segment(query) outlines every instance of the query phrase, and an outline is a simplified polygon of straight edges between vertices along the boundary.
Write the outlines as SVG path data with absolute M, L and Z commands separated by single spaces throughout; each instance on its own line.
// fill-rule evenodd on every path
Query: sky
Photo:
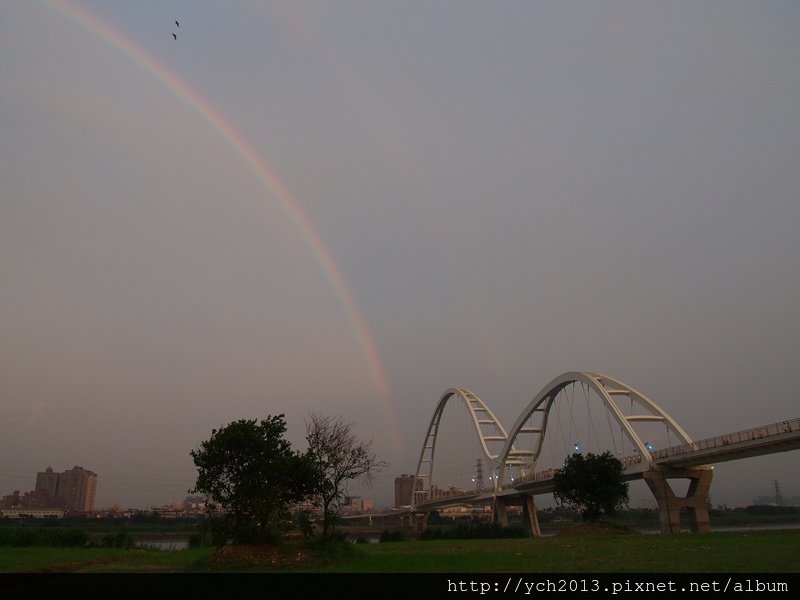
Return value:
M 789 1 L 418 1 L 4 0 L 0 5 L 0 481 L 0 495 L 33 489 L 37 471 L 82 466 L 98 473 L 97 506 L 148 507 L 183 498 L 196 479 L 190 451 L 228 422 L 284 413 L 291 442 L 302 450 L 309 413 L 343 417 L 387 464 L 370 489 L 352 489 L 380 506 L 393 504 L 394 477 L 415 471 L 431 414 L 444 390 L 457 385 L 480 395 L 507 428 L 544 385 L 566 371 L 604 372 L 641 391 L 668 412 L 694 440 L 800 417 L 796 380 L 800 321 L 800 4 Z M 794 451 L 716 465 L 711 503 L 746 504 L 771 492 L 777 479 L 785 497 L 800 496 Z

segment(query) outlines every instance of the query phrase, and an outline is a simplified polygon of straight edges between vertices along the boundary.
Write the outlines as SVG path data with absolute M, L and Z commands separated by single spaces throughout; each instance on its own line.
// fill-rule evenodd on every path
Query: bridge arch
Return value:
M 433 480 L 434 460 L 438 433 L 445 406 L 452 400 L 463 403 L 467 408 L 484 456 L 492 466 L 501 464 L 498 459 L 508 437 L 506 430 L 486 404 L 476 395 L 466 388 L 453 387 L 446 390 L 438 401 L 429 425 L 419 459 L 414 481 L 414 490 L 412 496 L 412 506 L 431 497 L 431 485 Z
M 642 471 L 653 469 L 654 465 L 650 450 L 637 432 L 635 424 L 643 422 L 662 422 L 682 443 L 691 444 L 692 440 L 679 424 L 658 405 L 632 387 L 612 377 L 600 373 L 584 371 L 571 371 L 556 377 L 539 392 L 521 413 L 506 437 L 506 443 L 496 462 L 507 467 L 499 469 L 496 481 L 496 491 L 506 485 L 505 478 L 507 470 L 515 466 L 523 477 L 536 471 L 536 465 L 542 450 L 548 427 L 548 416 L 561 391 L 571 384 L 582 383 L 595 392 L 612 417 L 619 425 L 623 433 L 636 449 L 641 460 L 637 468 Z M 641 411 L 637 414 L 624 415 L 615 398 L 626 398 Z M 529 445 L 521 445 L 517 439 L 524 434 L 531 434 L 533 442 Z

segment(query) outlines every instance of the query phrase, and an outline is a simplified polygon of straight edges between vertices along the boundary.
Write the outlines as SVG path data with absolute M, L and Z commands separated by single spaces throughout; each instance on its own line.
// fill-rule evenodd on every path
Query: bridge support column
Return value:
M 508 527 L 508 518 L 506 510 L 506 503 L 504 499 L 500 497 L 495 497 L 493 505 L 493 522 L 499 523 L 503 527 Z
M 430 513 L 426 512 L 413 515 L 413 530 L 421 533 L 427 528 L 428 518 Z
M 533 495 L 526 495 L 523 500 L 523 522 L 525 530 L 529 537 L 541 537 L 541 530 L 538 521 L 534 497 Z
M 541 537 L 541 530 L 538 521 L 535 503 L 533 495 L 526 495 L 521 497 L 495 497 L 493 505 L 493 521 L 506 528 L 509 524 L 507 510 L 508 505 L 518 506 L 521 505 L 523 509 L 522 520 L 526 533 L 531 537 Z
M 680 509 L 685 508 L 688 512 L 690 530 L 694 532 L 707 532 L 711 530 L 708 509 L 708 494 L 713 474 L 712 470 L 708 468 L 695 468 L 691 469 L 662 469 L 646 471 L 643 473 L 645 481 L 655 497 L 658 505 L 661 533 L 679 533 L 681 529 L 680 518 Z M 676 496 L 669 484 L 668 479 L 689 479 L 690 483 L 685 498 Z

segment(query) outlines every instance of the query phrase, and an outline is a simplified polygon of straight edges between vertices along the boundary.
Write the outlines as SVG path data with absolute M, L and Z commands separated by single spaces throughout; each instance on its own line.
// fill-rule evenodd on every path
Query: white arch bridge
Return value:
M 415 474 L 410 513 L 423 527 L 430 512 L 457 505 L 492 505 L 494 518 L 502 524 L 508 523 L 506 508 L 521 505 L 525 528 L 531 536 L 541 535 L 536 514 L 534 496 L 553 492 L 555 472 L 569 455 L 576 452 L 611 452 L 623 462 L 625 480 L 644 479 L 657 501 L 662 534 L 681 531 L 680 510 L 686 509 L 691 531 L 710 531 L 707 503 L 714 463 L 800 448 L 800 418 L 694 442 L 683 428 L 657 404 L 635 389 L 615 378 L 595 372 L 575 371 L 557 376 L 531 400 L 508 432 L 481 398 L 465 388 L 451 387 L 439 399 L 428 427 Z M 475 463 L 465 466 L 463 450 L 449 451 L 460 462 L 461 484 L 452 484 L 453 471 L 447 472 L 445 446 L 455 440 L 473 442 L 471 460 L 478 453 Z M 458 407 L 464 427 L 458 432 L 452 426 L 452 406 Z M 686 492 L 677 494 L 672 484 L 676 480 L 688 481 Z

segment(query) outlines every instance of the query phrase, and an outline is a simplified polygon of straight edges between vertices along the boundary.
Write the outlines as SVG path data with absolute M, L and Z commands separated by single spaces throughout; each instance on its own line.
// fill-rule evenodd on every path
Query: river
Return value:
M 138 539 L 135 547 L 142 548 L 149 548 L 167 551 L 173 551 L 184 550 L 189 547 L 189 538 L 163 538 Z M 792 530 L 800 529 L 800 523 L 790 523 L 788 524 L 780 524 L 746 525 L 712 526 L 712 532 L 726 532 Z M 363 537 L 370 543 L 378 543 L 380 538 L 373 533 Z M 644 534 L 659 534 L 661 530 L 655 529 L 637 529 L 638 532 Z M 555 531 L 547 531 L 543 533 L 543 537 L 550 537 L 556 535 Z M 683 532 L 689 533 L 689 529 L 685 529 Z

